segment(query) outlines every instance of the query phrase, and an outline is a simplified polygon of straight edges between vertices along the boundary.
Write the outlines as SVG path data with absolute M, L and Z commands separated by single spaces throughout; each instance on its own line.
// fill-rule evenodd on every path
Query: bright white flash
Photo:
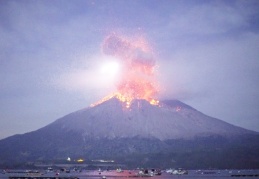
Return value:
M 101 70 L 101 72 L 106 75 L 115 75 L 119 70 L 119 64 L 117 62 L 113 61 L 108 61 L 110 62 L 106 62 L 102 65 Z

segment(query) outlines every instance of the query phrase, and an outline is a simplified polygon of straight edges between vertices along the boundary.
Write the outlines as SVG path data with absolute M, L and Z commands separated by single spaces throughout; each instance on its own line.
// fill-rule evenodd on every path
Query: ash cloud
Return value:
M 104 54 L 113 56 L 119 59 L 119 61 L 122 65 L 124 69 L 121 73 L 121 78 L 116 86 L 118 91 L 124 95 L 131 98 L 151 99 L 158 93 L 157 86 L 154 76 L 154 70 L 156 66 L 155 60 L 153 58 L 151 49 L 148 44 L 143 38 L 137 39 L 131 39 L 119 36 L 112 34 L 105 39 L 102 48 Z

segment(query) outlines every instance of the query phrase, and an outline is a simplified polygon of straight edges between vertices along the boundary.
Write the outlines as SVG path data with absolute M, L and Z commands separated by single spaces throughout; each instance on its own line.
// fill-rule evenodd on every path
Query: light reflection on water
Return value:
M 85 171 L 79 172 L 71 171 L 70 173 L 60 172 L 57 176 L 57 172 L 49 172 L 41 171 L 40 170 L 41 174 L 30 174 L 18 172 L 14 170 L 13 172 L 2 174 L 4 173 L 0 173 L 0 178 L 3 179 L 8 179 L 9 176 L 24 177 L 28 177 L 33 176 L 37 179 L 37 176 L 48 177 L 76 177 L 80 179 L 102 179 L 103 175 L 107 179 L 130 179 L 145 178 L 147 177 L 135 177 L 138 172 L 136 169 L 135 171 L 129 170 L 124 170 L 124 172 L 119 173 L 115 171 Z M 157 176 L 149 177 L 147 178 L 157 179 L 176 179 L 174 178 L 183 179 L 199 179 L 197 178 L 206 179 L 235 179 L 240 178 L 244 179 L 255 178 L 259 178 L 259 170 L 189 170 L 187 175 L 173 175 L 163 172 L 161 176 Z

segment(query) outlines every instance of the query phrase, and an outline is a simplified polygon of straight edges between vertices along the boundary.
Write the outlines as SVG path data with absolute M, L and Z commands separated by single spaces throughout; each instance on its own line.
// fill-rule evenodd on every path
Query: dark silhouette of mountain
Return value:
M 83 109 L 67 115 L 44 127 L 38 130 L 21 135 L 15 135 L 7 138 L 0 141 L 0 167 L 13 166 L 30 162 L 65 162 L 68 157 L 72 159 L 84 158 L 87 163 L 93 160 L 100 159 L 115 160 L 116 162 L 125 164 L 129 167 L 177 167 L 200 168 L 258 168 L 259 164 L 259 136 L 257 132 L 250 131 L 230 124 L 220 120 L 207 116 L 191 107 L 177 100 L 168 100 L 160 102 L 159 106 L 152 105 L 148 102 L 144 100 L 134 100 L 129 108 L 126 108 L 125 104 L 114 97 L 96 106 Z

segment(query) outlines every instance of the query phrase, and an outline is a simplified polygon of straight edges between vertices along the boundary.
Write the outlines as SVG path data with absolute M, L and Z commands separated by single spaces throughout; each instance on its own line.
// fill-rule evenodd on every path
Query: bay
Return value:
M 137 177 L 138 170 L 125 170 L 122 172 L 118 172 L 115 170 L 106 171 L 108 170 L 101 171 L 95 170 L 84 170 L 80 171 L 69 170 L 69 172 L 62 172 L 59 170 L 55 170 L 51 172 L 48 172 L 44 170 L 32 171 L 34 170 L 3 170 L 0 174 L 0 179 L 7 179 L 10 177 L 25 179 L 25 178 L 30 179 L 42 177 L 47 178 L 53 177 L 57 178 L 67 178 L 92 179 L 119 179 L 140 178 L 144 177 Z M 244 179 L 253 178 L 259 178 L 259 169 L 255 170 L 256 169 L 246 170 L 233 170 L 228 169 L 224 170 L 188 170 L 188 174 L 178 175 L 170 174 L 163 171 L 161 175 L 157 175 L 150 177 L 146 178 L 159 179 L 173 179 L 177 178 L 182 179 L 216 179 L 214 178 L 221 179 L 235 179 L 240 178 Z

